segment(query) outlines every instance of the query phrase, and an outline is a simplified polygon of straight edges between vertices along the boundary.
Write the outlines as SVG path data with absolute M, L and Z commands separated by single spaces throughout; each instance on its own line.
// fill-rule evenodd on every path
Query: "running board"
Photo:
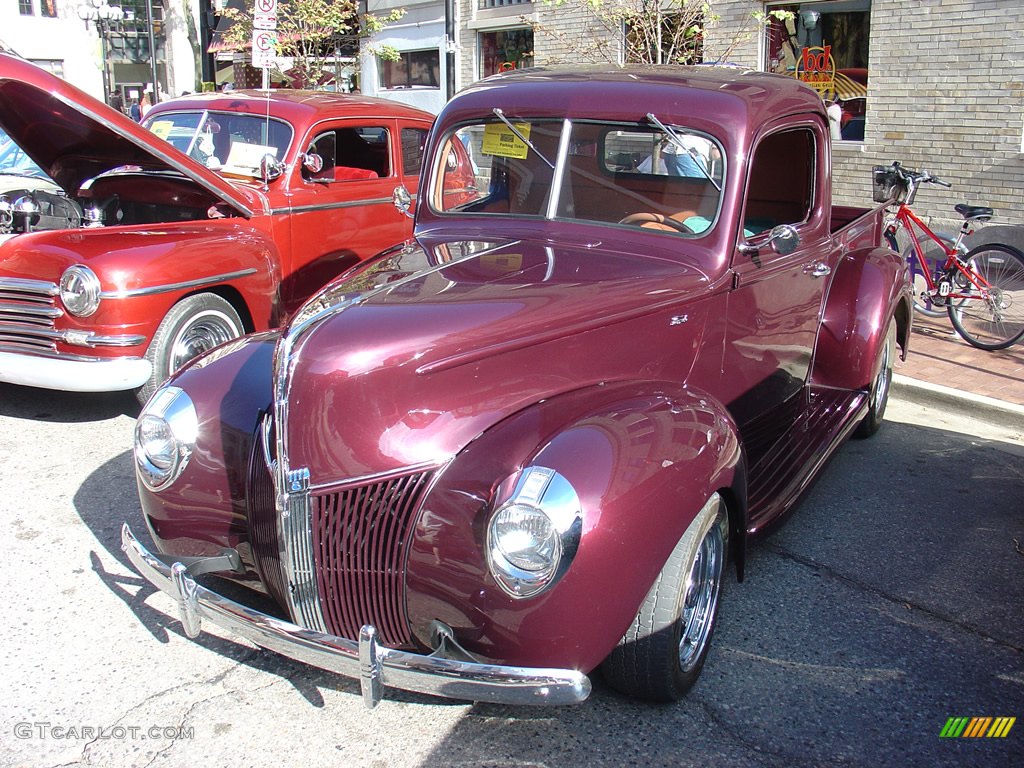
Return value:
M 753 534 L 760 532 L 792 507 L 800 496 L 810 485 L 829 458 L 863 419 L 868 409 L 868 398 L 866 392 L 829 388 L 811 388 L 807 391 L 805 407 L 788 432 L 751 468 L 748 489 L 748 533 Z

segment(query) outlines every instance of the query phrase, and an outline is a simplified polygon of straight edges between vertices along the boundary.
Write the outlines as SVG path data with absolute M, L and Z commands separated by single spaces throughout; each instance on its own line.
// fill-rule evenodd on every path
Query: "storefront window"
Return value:
M 481 70 L 480 77 L 486 77 L 499 72 L 533 66 L 533 29 L 515 29 L 481 33 L 479 37 Z
M 832 107 L 830 114 L 833 118 L 833 139 L 863 141 L 868 93 L 868 62 L 871 0 L 831 0 L 826 2 L 767 3 L 767 11 L 788 11 L 793 15 L 785 20 L 772 18 L 767 30 L 764 69 L 797 77 L 815 88 Z
M 380 87 L 386 89 L 427 88 L 439 88 L 440 76 L 439 52 L 436 48 L 422 51 L 401 52 L 399 61 L 379 60 Z

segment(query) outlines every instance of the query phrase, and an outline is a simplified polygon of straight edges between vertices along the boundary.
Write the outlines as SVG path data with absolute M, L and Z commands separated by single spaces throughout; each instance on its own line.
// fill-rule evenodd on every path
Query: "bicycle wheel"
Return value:
M 987 289 L 979 289 L 960 276 L 956 290 L 967 297 L 956 306 L 948 306 L 948 313 L 955 330 L 970 344 L 983 350 L 997 350 L 1007 348 L 1024 337 L 1024 256 L 1016 249 L 1005 244 L 990 243 L 980 245 L 969 252 L 965 258 L 965 267 L 974 272 L 988 284 Z
M 922 270 L 927 269 L 934 282 L 941 268 L 947 260 L 947 256 L 934 241 L 926 238 L 920 243 L 925 259 L 925 266 L 920 265 L 912 245 L 906 248 L 902 254 L 910 266 L 913 285 L 913 306 L 915 311 L 926 317 L 940 317 L 947 314 L 948 308 L 945 300 L 938 297 L 931 297 L 928 292 L 928 282 Z M 947 248 L 951 249 L 955 242 L 955 237 L 942 233 L 936 234 Z M 961 244 L 959 250 L 961 254 L 966 254 L 966 248 Z

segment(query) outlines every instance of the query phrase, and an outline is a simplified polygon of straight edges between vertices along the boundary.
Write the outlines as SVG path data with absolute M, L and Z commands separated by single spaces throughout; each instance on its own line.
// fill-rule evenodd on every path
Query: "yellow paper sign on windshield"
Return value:
M 482 148 L 483 154 L 521 159 L 526 159 L 528 151 L 528 145 L 504 124 L 494 123 L 486 126 L 484 132 Z M 530 124 L 520 123 L 515 126 L 522 136 L 528 139 L 530 132 Z
M 166 140 L 173 127 L 173 122 L 165 120 L 163 121 L 157 120 L 150 127 L 151 131 L 160 138 Z

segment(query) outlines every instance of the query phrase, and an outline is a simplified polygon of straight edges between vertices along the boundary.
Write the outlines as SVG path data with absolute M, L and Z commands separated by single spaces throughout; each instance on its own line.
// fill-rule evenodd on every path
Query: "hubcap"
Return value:
M 709 640 L 719 594 L 724 557 L 724 540 L 720 524 L 717 520 L 702 540 L 691 567 L 683 609 L 680 619 L 682 631 L 679 646 L 679 663 L 683 672 L 689 672 L 696 664 Z
M 871 405 L 877 411 L 881 403 L 885 402 L 888 390 L 891 380 L 891 370 L 892 366 L 891 355 L 891 346 L 887 338 L 884 344 L 880 369 L 876 378 Z
M 207 312 L 196 317 L 177 334 L 171 347 L 169 358 L 169 372 L 176 371 L 193 358 L 239 336 L 240 332 L 228 317 L 219 312 Z

